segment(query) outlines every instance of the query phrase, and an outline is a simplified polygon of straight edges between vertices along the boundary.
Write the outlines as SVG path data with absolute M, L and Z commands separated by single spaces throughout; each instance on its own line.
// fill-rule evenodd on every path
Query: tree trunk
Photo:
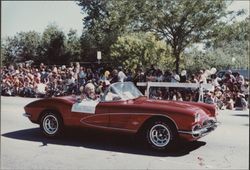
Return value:
M 179 69 L 180 59 L 180 54 L 174 47 L 173 56 L 174 56 L 176 60 L 175 61 L 175 70 L 177 74 L 179 73 Z

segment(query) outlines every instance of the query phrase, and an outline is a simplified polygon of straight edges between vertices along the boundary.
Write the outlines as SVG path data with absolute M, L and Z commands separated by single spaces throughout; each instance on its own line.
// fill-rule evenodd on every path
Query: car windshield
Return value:
M 103 97 L 103 101 L 108 101 L 125 100 L 134 99 L 140 97 L 138 96 L 143 96 L 142 94 L 132 82 L 118 82 L 111 85 L 110 86 L 105 93 Z

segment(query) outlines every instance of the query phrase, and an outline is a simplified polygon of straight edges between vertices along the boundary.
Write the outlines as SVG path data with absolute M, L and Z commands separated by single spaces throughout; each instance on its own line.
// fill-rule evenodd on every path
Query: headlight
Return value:
M 200 117 L 201 117 L 199 113 L 196 113 L 195 116 L 195 122 L 199 122 L 200 121 Z

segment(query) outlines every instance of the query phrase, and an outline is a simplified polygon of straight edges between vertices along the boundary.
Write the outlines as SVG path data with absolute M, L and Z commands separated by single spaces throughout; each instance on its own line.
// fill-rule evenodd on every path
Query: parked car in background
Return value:
M 164 150 L 175 144 L 176 141 L 181 138 L 190 141 L 197 140 L 210 132 L 216 128 L 218 124 L 216 117 L 217 113 L 216 106 L 208 104 L 191 102 L 152 100 L 142 95 L 135 85 L 131 82 L 119 82 L 110 85 L 102 96 L 97 100 L 89 100 L 85 99 L 81 100 L 76 96 L 69 96 L 48 98 L 35 101 L 29 104 L 24 107 L 25 112 L 24 116 L 28 117 L 32 123 L 40 124 L 40 127 L 45 136 L 50 137 L 55 137 L 61 134 L 65 127 L 79 127 L 83 128 L 105 130 L 121 133 L 129 133 L 138 135 L 152 148 L 159 150 Z

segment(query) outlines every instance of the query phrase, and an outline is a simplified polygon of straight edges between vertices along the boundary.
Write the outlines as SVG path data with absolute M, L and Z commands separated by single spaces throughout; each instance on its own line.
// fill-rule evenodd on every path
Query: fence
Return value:
M 189 83 L 177 83 L 161 82 L 139 82 L 138 81 L 137 86 L 147 86 L 145 93 L 145 94 L 149 99 L 149 91 L 150 87 L 163 87 L 170 88 L 168 87 L 181 88 L 199 88 L 199 97 L 198 102 L 204 102 L 204 90 L 213 91 L 213 85 L 211 84 L 205 84 Z

